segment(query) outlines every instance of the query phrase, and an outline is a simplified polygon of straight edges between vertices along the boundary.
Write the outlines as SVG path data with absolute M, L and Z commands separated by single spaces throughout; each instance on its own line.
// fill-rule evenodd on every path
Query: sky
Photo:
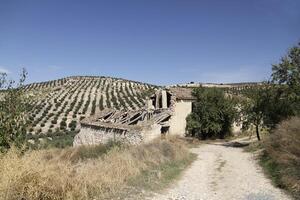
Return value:
M 0 0 L 0 72 L 5 72 L 15 80 L 22 68 L 26 68 L 28 75 L 27 83 L 51 80 L 68 76 L 79 75 L 98 75 L 118 77 L 160 85 L 165 85 L 190 82 L 212 82 L 219 83 L 261 81 L 269 79 L 271 72 L 271 64 L 278 63 L 281 57 L 285 55 L 290 47 L 300 41 L 300 0 L 258 0 L 254 1 L 244 0 L 126 0 L 109 0 L 105 1 L 97 0 L 69 0 L 35 0 Z

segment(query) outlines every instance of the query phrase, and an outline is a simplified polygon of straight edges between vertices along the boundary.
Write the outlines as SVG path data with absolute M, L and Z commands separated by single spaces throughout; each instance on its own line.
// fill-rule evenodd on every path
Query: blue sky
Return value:
M 12 0 L 0 0 L 0 71 L 7 71 L 11 77 L 15 78 L 22 67 L 26 68 L 29 74 L 28 82 L 44 81 L 74 75 L 104 75 L 118 77 L 162 85 L 192 81 L 199 82 L 224 82 L 259 81 L 269 78 L 271 71 L 271 64 L 277 62 L 287 52 L 288 48 L 300 41 L 300 0 L 259 0 L 255 1 L 243 0 L 206 0 L 178 0 L 147 0 L 91 1 L 35 0 L 18 1 Z

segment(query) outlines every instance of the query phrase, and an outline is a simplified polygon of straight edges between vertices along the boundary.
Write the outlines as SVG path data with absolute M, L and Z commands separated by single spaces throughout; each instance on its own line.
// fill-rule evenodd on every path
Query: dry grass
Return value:
M 129 179 L 139 175 L 146 170 L 171 162 L 185 159 L 189 154 L 183 143 L 174 139 L 166 141 L 156 140 L 148 144 L 134 147 L 113 147 L 108 151 L 101 151 L 104 149 L 97 147 L 90 148 L 100 148 L 91 150 L 74 148 L 59 150 L 59 149 L 31 151 L 23 154 L 14 149 L 10 150 L 7 154 L 0 155 L 0 169 L 1 173 L 0 180 L 0 199 L 8 200 L 13 199 L 35 200 L 46 199 L 109 199 L 125 187 Z M 96 151 L 103 152 L 102 156 L 98 157 L 94 155 Z
M 271 135 L 264 143 L 265 153 L 262 158 L 262 162 L 264 166 L 270 173 L 273 179 L 277 185 L 287 189 L 293 193 L 297 197 L 295 198 L 300 198 L 300 118 L 294 117 L 289 120 L 282 122 L 277 128 Z

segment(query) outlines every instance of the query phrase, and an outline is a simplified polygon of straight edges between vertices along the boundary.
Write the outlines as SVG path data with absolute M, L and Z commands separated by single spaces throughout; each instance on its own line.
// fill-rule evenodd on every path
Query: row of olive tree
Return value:
M 7 74 L 3 73 L 0 73 L 0 153 L 8 149 L 14 145 L 20 148 L 23 144 L 26 136 L 27 114 L 26 116 L 27 102 L 27 98 L 22 87 L 25 81 L 27 73 L 23 68 L 18 84 L 14 81 L 7 78 Z

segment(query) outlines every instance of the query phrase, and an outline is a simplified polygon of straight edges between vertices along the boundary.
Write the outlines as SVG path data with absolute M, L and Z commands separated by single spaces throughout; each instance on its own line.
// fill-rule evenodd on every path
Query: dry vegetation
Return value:
M 8 200 L 13 199 L 35 200 L 46 199 L 112 199 L 124 189 L 133 184 L 131 180 L 139 180 L 145 174 L 153 169 L 160 170 L 166 170 L 166 166 L 172 170 L 172 166 L 179 162 L 187 164 L 189 159 L 191 160 L 191 155 L 186 148 L 183 142 L 176 139 L 171 139 L 167 140 L 156 140 L 148 144 L 137 146 L 127 147 L 116 145 L 112 145 L 89 147 L 41 150 L 36 150 L 22 153 L 12 148 L 8 153 L 1 155 L 0 160 L 0 169 L 1 173 L 0 180 L 0 199 Z M 181 166 L 181 170 L 186 166 Z M 157 179 L 162 178 L 158 176 Z
M 296 199 L 300 198 L 300 134 L 300 118 L 294 117 L 279 124 L 275 131 L 269 137 L 265 139 L 264 143 L 258 146 L 258 148 L 263 148 L 264 152 L 261 158 L 261 163 L 267 173 L 273 180 L 276 185 L 280 187 L 284 188 L 288 190 L 294 195 Z

